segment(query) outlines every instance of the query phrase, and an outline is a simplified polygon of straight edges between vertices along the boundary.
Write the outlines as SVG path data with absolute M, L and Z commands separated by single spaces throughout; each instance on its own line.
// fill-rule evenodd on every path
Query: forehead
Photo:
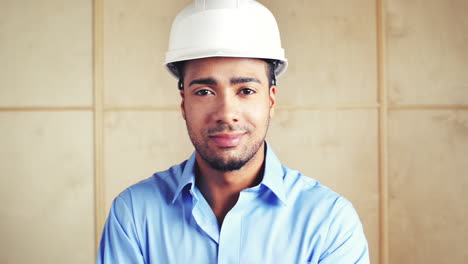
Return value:
M 184 78 L 187 80 L 199 78 L 205 78 L 209 77 L 219 79 L 237 77 L 241 76 L 244 77 L 254 77 L 260 79 L 267 79 L 267 63 L 261 59 L 241 58 L 213 57 L 215 58 L 206 58 L 187 61 L 184 68 Z

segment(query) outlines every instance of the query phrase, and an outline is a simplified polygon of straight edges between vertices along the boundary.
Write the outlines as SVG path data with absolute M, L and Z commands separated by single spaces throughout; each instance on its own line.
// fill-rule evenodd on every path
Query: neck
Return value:
M 239 197 L 240 192 L 245 189 L 257 185 L 261 182 L 263 173 L 265 154 L 265 145 L 263 144 L 255 155 L 239 170 L 224 172 L 216 170 L 210 167 L 203 158 L 197 155 L 196 180 L 196 184 L 209 204 L 218 220 L 218 224 L 221 226 L 225 216 L 235 205 Z

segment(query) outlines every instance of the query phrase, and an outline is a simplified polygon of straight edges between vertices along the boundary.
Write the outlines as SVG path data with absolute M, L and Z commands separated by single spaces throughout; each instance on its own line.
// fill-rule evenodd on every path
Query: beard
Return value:
M 212 168 L 218 171 L 225 172 L 233 171 L 241 169 L 246 164 L 254 157 L 264 142 L 266 135 L 266 130 L 265 134 L 258 138 L 253 137 L 251 142 L 246 142 L 240 145 L 240 149 L 229 152 L 228 150 L 223 154 L 219 154 L 214 150 L 210 149 L 208 142 L 209 135 L 213 133 L 228 132 L 234 132 L 239 131 L 246 132 L 246 135 L 251 135 L 252 127 L 226 124 L 220 125 L 214 128 L 206 129 L 202 130 L 201 137 L 194 133 L 188 122 L 186 123 L 189 136 L 197 152 L 208 164 Z M 269 118 L 267 121 L 267 129 L 269 122 Z

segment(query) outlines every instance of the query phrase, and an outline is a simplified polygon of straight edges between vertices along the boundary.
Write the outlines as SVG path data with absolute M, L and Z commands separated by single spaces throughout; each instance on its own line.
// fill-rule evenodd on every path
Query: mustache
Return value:
M 250 131 L 250 127 L 244 125 L 228 124 L 222 124 L 215 127 L 206 129 L 206 133 L 209 135 L 211 134 L 227 132 L 248 132 Z

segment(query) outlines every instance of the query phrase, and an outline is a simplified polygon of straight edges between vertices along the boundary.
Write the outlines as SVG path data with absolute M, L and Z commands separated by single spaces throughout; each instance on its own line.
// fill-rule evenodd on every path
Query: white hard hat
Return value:
M 176 66 L 172 63 L 188 60 L 211 57 L 237 57 L 267 59 L 277 61 L 275 71 L 276 76 L 281 75 L 286 69 L 287 63 L 281 43 L 278 26 L 272 13 L 265 7 L 254 0 L 194 0 L 194 2 L 181 11 L 176 17 L 172 25 L 168 51 L 166 55 L 165 65 L 174 76 L 179 78 Z

